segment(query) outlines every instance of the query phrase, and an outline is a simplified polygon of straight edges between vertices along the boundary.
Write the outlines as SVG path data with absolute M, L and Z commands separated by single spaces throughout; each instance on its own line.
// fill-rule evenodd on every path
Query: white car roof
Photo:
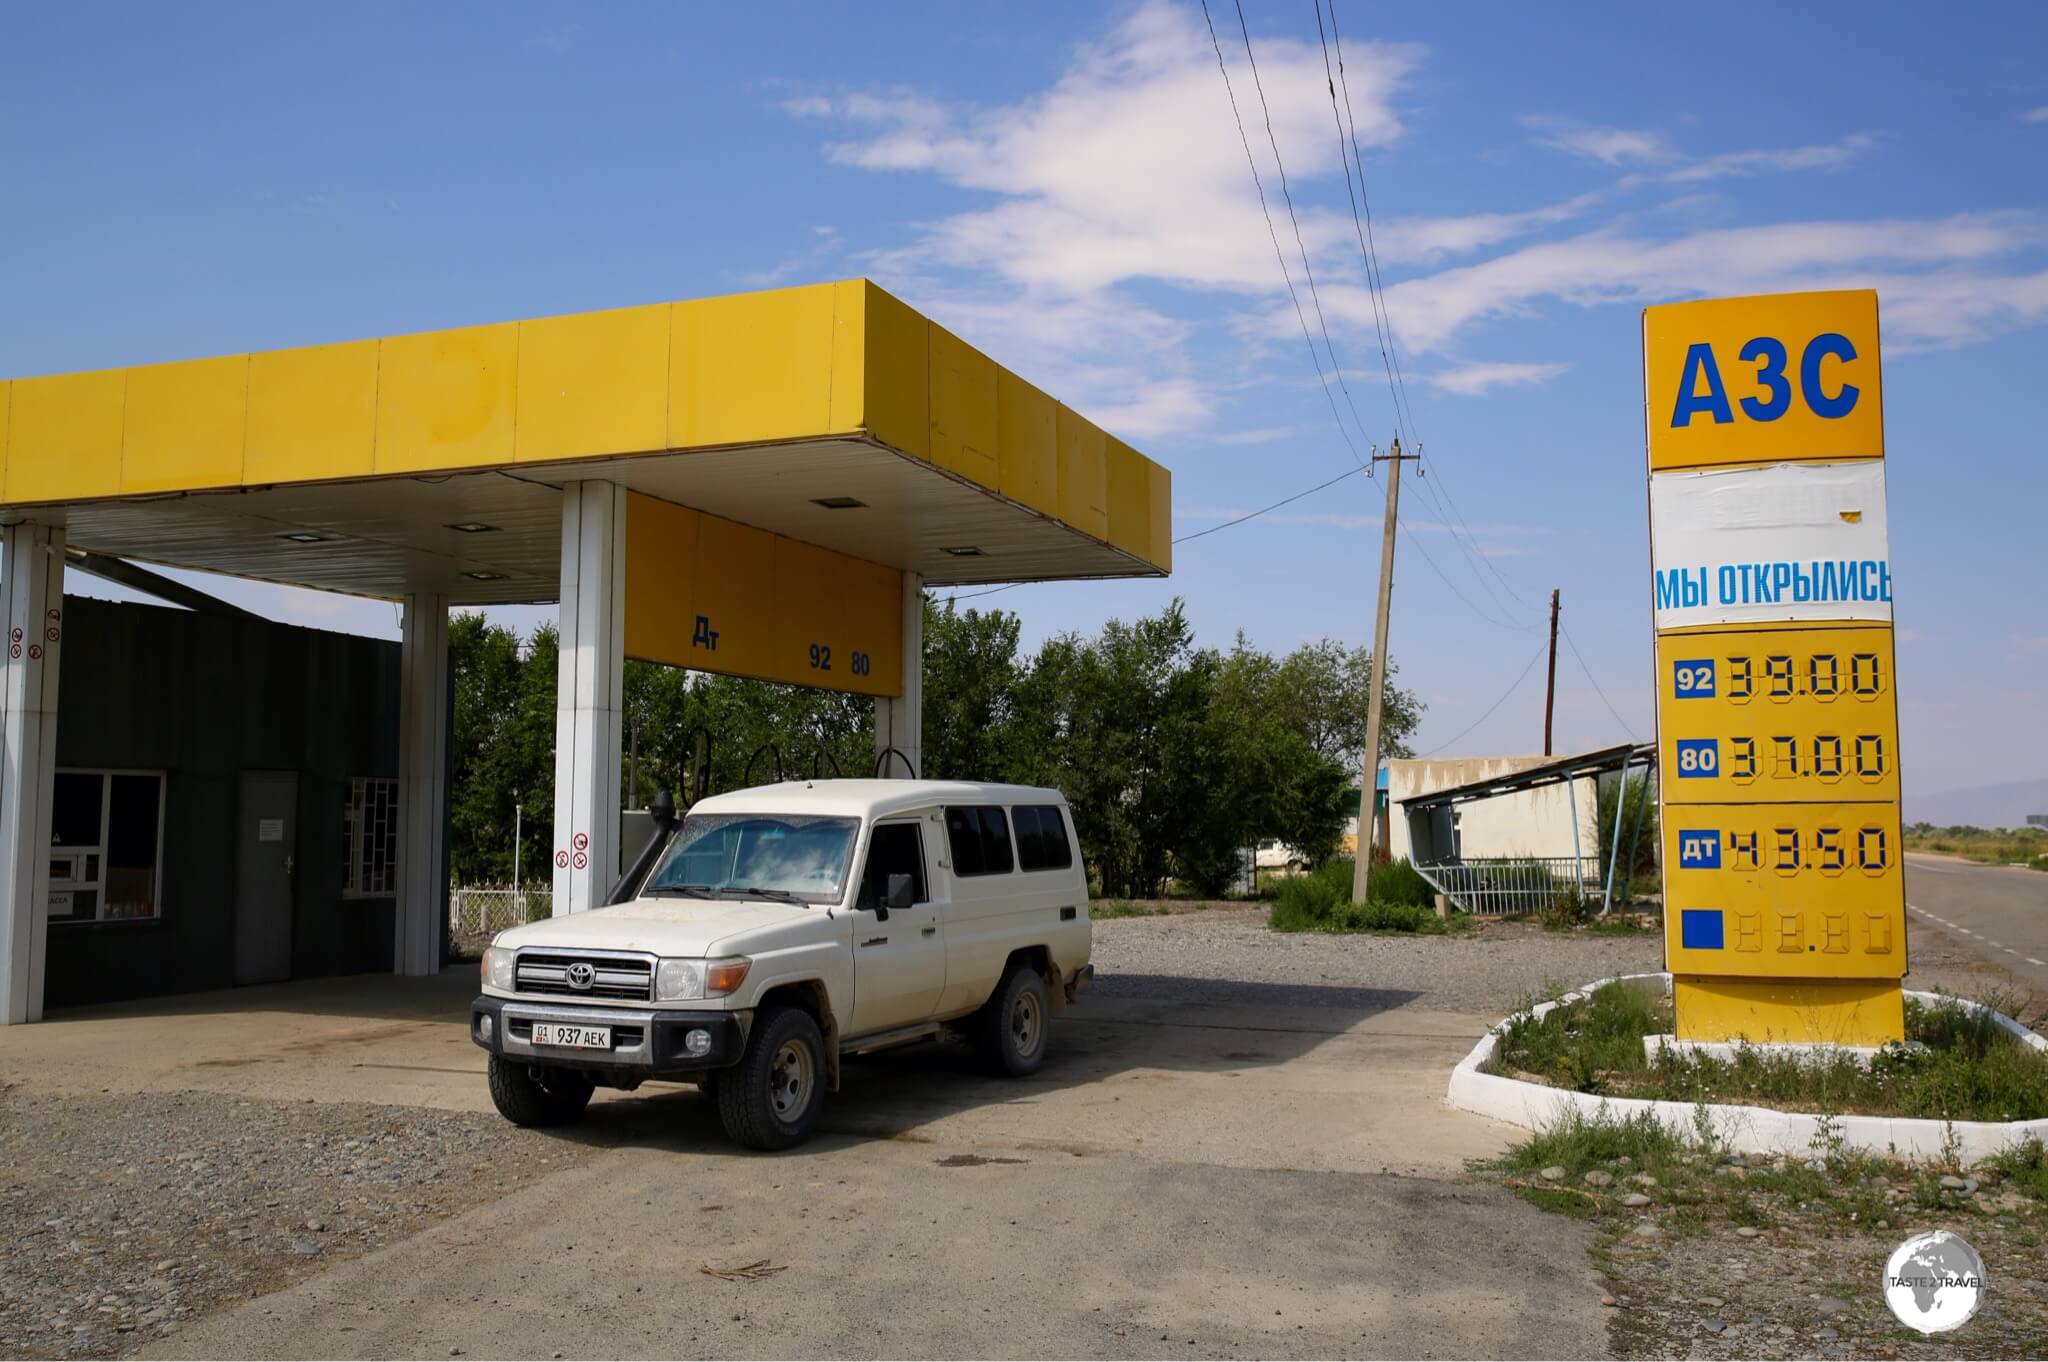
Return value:
M 944 804 L 1066 804 L 1063 796 L 1055 789 L 996 783 L 872 778 L 789 781 L 728 792 L 704 798 L 689 808 L 690 814 L 722 814 L 767 812 L 849 816 L 871 818 Z

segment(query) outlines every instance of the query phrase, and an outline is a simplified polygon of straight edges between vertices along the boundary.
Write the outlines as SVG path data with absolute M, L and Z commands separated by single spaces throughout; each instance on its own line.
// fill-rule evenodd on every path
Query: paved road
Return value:
M 1916 919 L 1942 927 L 2034 987 L 2048 995 L 2048 873 L 2022 868 L 1983 865 L 1947 858 L 1909 854 L 1905 865 L 1908 909 Z

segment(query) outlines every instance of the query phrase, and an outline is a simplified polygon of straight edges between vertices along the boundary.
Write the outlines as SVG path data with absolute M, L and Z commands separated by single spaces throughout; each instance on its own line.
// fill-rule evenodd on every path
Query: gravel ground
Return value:
M 1577 933 L 1552 933 L 1527 923 L 1480 922 L 1466 933 L 1438 936 L 1270 932 L 1264 925 L 1264 907 L 1231 905 L 1164 916 L 1120 918 L 1095 924 L 1093 959 L 1103 995 L 1145 1000 L 1257 1006 L 1310 1002 L 1316 1005 L 1403 1006 L 1497 1017 L 1549 983 L 1562 988 L 1617 974 L 1661 969 L 1661 944 L 1655 935 L 1608 937 Z
M 1871 1186 L 1872 1197 L 1887 1207 L 1881 1230 L 1862 1227 L 1837 1214 L 1812 1215 L 1805 1204 L 1763 1201 L 1755 1208 L 1766 1227 L 1747 1238 L 1727 1219 L 1691 1227 L 1661 1204 L 1608 1219 L 1606 1244 L 1595 1252 L 1606 1271 L 1615 1307 L 1610 1326 L 1610 1350 L 1620 1358 L 2040 1358 L 2048 1348 L 2048 1259 L 2040 1249 L 2048 1208 L 2009 1189 L 1984 1184 L 1974 1195 L 1943 1193 L 1940 1206 L 1917 1206 L 1911 1197 L 1914 1179 L 1902 1171 Z M 1880 1286 L 1887 1257 L 1908 1236 L 1931 1228 L 1950 1230 L 1965 1239 L 1985 1261 L 1987 1290 L 1978 1314 L 1957 1333 L 1927 1337 L 1901 1325 L 1883 1301 Z M 1768 1161 L 1751 1155 L 1751 1167 Z
M 100 1357 L 121 1355 L 188 1322 L 407 1236 L 465 1207 L 581 1161 L 588 1147 L 514 1128 L 493 1116 L 347 1104 L 277 1103 L 192 1093 L 52 1098 L 13 1087 L 0 1094 L 0 1243 L 13 1270 L 0 1274 L 0 1352 L 10 1357 Z
M 1265 906 L 1226 902 L 1203 906 L 1168 902 L 1159 914 L 1097 921 L 1093 930 L 1097 987 L 1105 996 L 1205 1004 L 1282 1005 L 1306 1000 L 1318 1005 L 1402 1006 L 1500 1017 L 1535 993 L 1549 995 L 1596 979 L 1662 969 L 1662 943 L 1657 932 L 1620 936 L 1548 931 L 1533 923 L 1478 919 L 1469 931 L 1448 935 L 1277 933 L 1265 928 Z M 2048 999 L 2030 1000 L 2026 981 L 1981 956 L 1965 942 L 1917 920 L 1910 924 L 1910 989 L 1949 991 L 1981 1001 L 2003 1001 L 2037 1015 Z M 1304 1000 L 1301 989 L 1318 990 Z

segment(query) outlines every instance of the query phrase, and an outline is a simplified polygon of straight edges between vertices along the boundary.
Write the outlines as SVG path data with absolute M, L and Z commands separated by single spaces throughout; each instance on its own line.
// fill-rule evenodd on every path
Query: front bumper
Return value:
M 745 1045 L 745 1028 L 741 1014 L 724 1011 L 675 1011 L 587 1006 L 566 1006 L 486 996 L 479 996 L 471 1004 L 470 1038 L 495 1056 L 537 1064 L 630 1073 L 642 1076 L 697 1073 L 728 1067 L 738 1062 Z M 534 1047 L 530 1038 L 534 1021 L 611 1027 L 614 1037 L 611 1051 Z M 688 1035 L 694 1031 L 708 1032 L 709 1048 L 695 1055 L 688 1051 Z

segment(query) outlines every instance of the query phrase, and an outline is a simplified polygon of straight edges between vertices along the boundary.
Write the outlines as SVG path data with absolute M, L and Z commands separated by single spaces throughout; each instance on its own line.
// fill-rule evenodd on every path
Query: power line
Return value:
M 1387 328 L 1382 322 L 1383 305 L 1374 283 L 1373 256 L 1361 221 L 1358 196 L 1353 187 L 1351 154 L 1347 147 L 1344 122 L 1338 110 L 1336 82 L 1331 73 L 1329 41 L 1323 30 L 1322 0 L 1316 0 L 1316 13 L 1326 72 L 1326 83 L 1329 93 L 1350 206 L 1362 259 L 1365 266 L 1369 300 L 1398 433 L 1408 435 L 1414 444 L 1412 425 L 1404 422 L 1402 404 L 1398 391 L 1389 353 Z M 1363 171 L 1361 163 L 1359 179 L 1362 185 Z M 1332 0 L 1332 21 L 1334 25 L 1334 0 Z
M 1547 649 L 1547 640 L 1544 645 L 1540 645 L 1532 655 L 1522 671 L 1503 694 L 1476 720 L 1464 730 L 1428 753 L 1423 754 L 1424 758 L 1433 756 L 1460 741 L 1491 717 L 1520 686 L 1539 659 L 1543 657 Z
M 1526 632 L 1535 626 L 1517 625 L 1491 616 L 1471 600 L 1444 571 L 1429 552 L 1421 537 L 1403 521 L 1401 527 L 1409 531 L 1409 541 L 1422 553 L 1425 560 L 1456 596 L 1482 620 L 1496 627 L 1513 631 Z
M 1321 491 L 1362 471 L 1362 467 L 1349 469 L 1324 482 L 1264 507 L 1207 529 L 1178 537 L 1173 542 L 1176 546 L 1249 521 Z
M 1366 437 L 1366 427 L 1349 392 L 1341 363 L 1336 355 L 1293 204 L 1282 158 L 1271 119 L 1270 106 L 1264 94 L 1241 0 L 1234 0 L 1249 66 L 1259 98 L 1270 146 L 1274 155 L 1281 188 L 1312 302 L 1338 384 L 1362 437 Z
M 1357 447 L 1344 424 L 1318 355 L 1273 222 L 1258 170 L 1235 98 L 1234 92 L 1206 0 L 1202 0 L 1203 11 L 1233 114 L 1253 177 L 1259 201 L 1285 282 L 1320 382 L 1333 415 L 1354 462 L 1358 461 Z
M 1444 501 L 1438 501 L 1435 492 L 1428 493 L 1449 522 L 1454 522 L 1463 527 L 1467 539 L 1480 560 L 1485 562 L 1487 569 L 1509 592 L 1521 606 L 1528 607 L 1530 603 L 1499 570 L 1479 547 L 1475 535 L 1457 503 L 1453 492 L 1439 470 L 1435 480 L 1441 487 L 1442 496 L 1450 509 L 1445 509 Z M 1425 469 L 1423 476 L 1426 486 L 1430 480 Z
M 1337 23 L 1336 0 L 1330 0 L 1330 33 L 1323 31 L 1323 0 L 1315 0 L 1319 35 L 1346 186 L 1389 392 L 1397 422 L 1415 440 L 1420 440 L 1398 361 L 1398 350 L 1374 239 L 1361 149 L 1358 145 Z M 1513 607 L 1495 591 L 1480 571 L 1479 559 L 1526 607 L 1526 603 L 1487 558 L 1461 513 L 1444 503 L 1450 492 L 1447 484 L 1440 497 L 1424 473 L 1422 486 L 1481 586 L 1505 614 L 1514 614 Z M 1345 121 L 1338 108 L 1338 80 L 1344 84 L 1344 114 L 1351 117 L 1348 138 Z M 1337 41 L 1337 72 L 1333 79 L 1331 71 L 1331 36 Z M 1351 177 L 1354 160 L 1357 166 L 1356 191 Z
M 1336 476 L 1288 497 L 1203 530 L 1177 537 L 1172 542 L 1177 546 L 1248 522 L 1328 488 L 1365 470 L 1363 465 L 1343 471 Z M 1027 583 L 1015 582 L 963 595 L 949 595 L 948 600 L 966 600 L 999 593 Z
M 1568 628 L 1561 628 L 1566 641 L 1582 670 L 1610 713 L 1633 740 L 1639 740 L 1631 725 L 1622 717 L 1605 694 L 1570 635 Z
M 1414 420 L 1398 355 L 1398 348 L 1390 313 L 1386 308 L 1384 284 L 1378 261 L 1362 156 L 1356 137 L 1355 115 L 1348 89 L 1348 77 L 1343 60 L 1340 32 L 1338 28 L 1335 0 L 1330 0 L 1331 33 L 1336 47 L 1338 81 L 1342 88 L 1353 158 L 1358 168 L 1359 201 L 1364 211 L 1364 226 L 1367 242 L 1368 282 L 1378 297 L 1378 304 L 1385 321 L 1387 347 L 1399 396 L 1397 407 L 1405 412 L 1405 423 L 1414 441 L 1420 442 L 1421 434 Z
M 1479 562 L 1486 557 L 1467 525 L 1463 527 L 1464 533 L 1460 536 L 1460 518 L 1454 516 L 1431 485 L 1432 480 L 1425 475 L 1419 479 L 1425 495 L 1430 499 L 1445 529 L 1467 563 L 1476 581 L 1503 613 L 1512 616 L 1518 611 L 1494 589 L 1480 569 Z M 1522 606 L 1527 607 L 1527 601 L 1521 601 Z M 1494 575 L 1499 576 L 1496 568 Z

